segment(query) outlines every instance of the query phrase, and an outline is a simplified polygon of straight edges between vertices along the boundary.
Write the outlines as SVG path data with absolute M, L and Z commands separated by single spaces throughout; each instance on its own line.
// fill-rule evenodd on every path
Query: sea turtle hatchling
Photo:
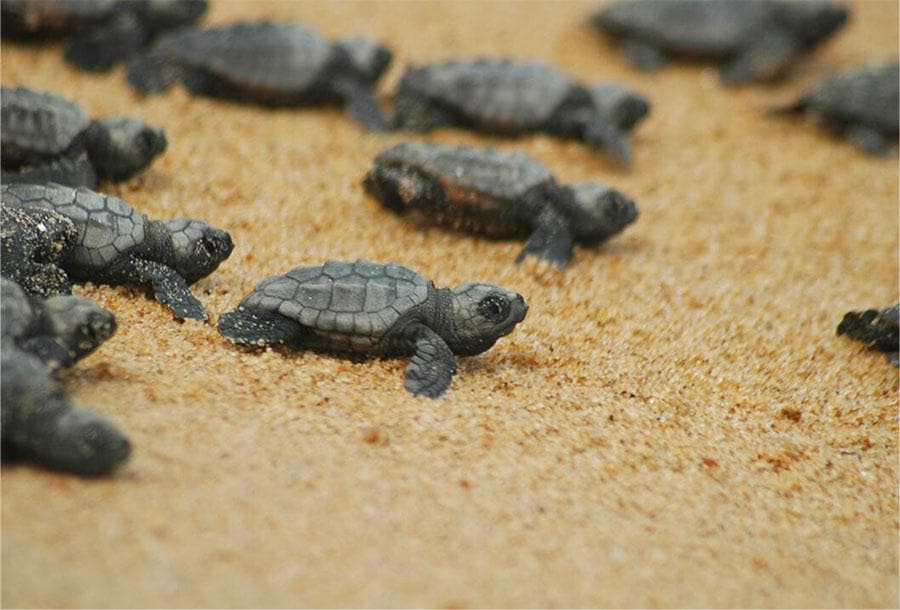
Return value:
M 107 419 L 88 410 L 72 407 L 62 388 L 39 358 L 19 348 L 13 340 L 4 335 L 0 349 L 0 439 L 4 464 L 11 460 L 29 460 L 50 468 L 87 476 L 108 474 L 128 459 L 131 449 L 128 439 Z
M 427 131 L 444 126 L 462 126 L 481 131 L 506 135 L 543 132 L 562 137 L 582 140 L 595 147 L 610 150 L 626 163 L 630 160 L 630 149 L 624 135 L 648 113 L 650 104 L 643 98 L 613 83 L 599 83 L 593 86 L 586 86 L 572 80 L 562 72 L 542 62 L 505 59 L 482 58 L 468 61 L 450 61 L 410 68 L 403 74 L 394 96 L 394 128 L 413 131 Z
M 412 355 L 405 377 L 405 388 L 413 394 L 436 398 L 445 392 L 456 370 L 455 355 L 472 356 L 486 351 L 524 319 L 528 308 L 522 296 L 491 284 L 467 283 L 451 289 L 441 289 L 412 270 L 396 264 L 380 264 L 359 260 L 354 263 L 330 260 L 321 266 L 300 266 L 282 275 L 265 279 L 241 301 L 237 309 L 220 316 L 218 332 L 235 343 L 249 347 L 279 345 L 328 351 L 361 352 L 386 356 Z
M 826 80 L 791 105 L 775 110 L 776 113 L 793 113 L 808 112 L 817 116 L 825 126 L 835 134 L 846 136 L 862 150 L 870 155 L 881 156 L 886 154 L 891 140 L 897 140 L 900 124 L 900 64 L 894 62 L 867 66 L 841 73 Z
M 77 296 L 56 296 L 45 299 L 28 295 L 13 281 L 2 278 L 0 284 L 0 317 L 3 335 L 12 339 L 19 348 L 36 356 L 51 369 L 69 366 L 79 359 L 91 353 L 116 331 L 115 315 L 86 298 Z
M 208 0 L 4 0 L 0 5 L 3 25 L 2 34 L 4 38 L 27 41 L 45 39 L 71 35 L 65 55 L 69 63 L 84 70 L 103 71 L 124 60 L 149 43 L 163 31 L 195 24 L 208 8 Z
M 77 231 L 75 243 L 62 254 L 61 266 L 73 280 L 112 284 L 135 284 L 152 288 L 157 300 L 166 305 L 179 317 L 206 320 L 207 314 L 202 304 L 188 291 L 188 285 L 212 273 L 231 253 L 233 245 L 230 235 L 201 221 L 185 218 L 164 221 L 150 220 L 119 198 L 94 192 L 84 188 L 75 189 L 58 185 L 11 184 L 0 187 L 3 206 L 42 208 L 57 212 L 72 220 Z
M 639 211 L 633 201 L 616 190 L 597 182 L 578 183 L 570 187 L 559 185 L 547 169 L 536 160 L 520 152 L 509 153 L 490 148 L 451 147 L 433 143 L 400 143 L 380 153 L 364 180 L 364 187 L 387 208 L 399 214 L 413 211 L 420 219 L 495 237 L 527 237 L 526 245 L 516 258 L 517 264 L 530 254 L 564 268 L 572 256 L 573 242 L 592 246 L 608 239 L 636 220 Z
M 2 248 L 0 255 L 0 275 L 16 282 L 29 294 L 45 297 L 71 294 L 71 281 L 61 266 L 63 256 L 75 242 L 77 233 L 74 223 L 68 218 L 54 211 L 37 208 L 15 207 L 3 205 L 0 209 L 0 241 Z
M 652 71 L 661 68 L 671 55 L 720 63 L 720 81 L 727 85 L 770 80 L 783 74 L 792 62 L 827 39 L 847 21 L 848 10 L 835 2 L 816 0 L 795 1 L 775 0 L 621 0 L 606 7 L 592 17 L 591 23 L 598 30 L 615 38 L 628 60 L 641 70 Z
M 900 310 L 900 304 L 879 310 L 872 309 L 860 312 L 852 311 L 846 313 L 837 328 L 837 335 L 846 335 L 851 338 L 865 343 L 870 350 L 886 352 L 889 361 L 895 366 L 900 366 Z
M 29 166 L 38 167 L 62 158 L 73 159 L 73 166 L 58 165 L 46 168 L 46 179 L 71 186 L 96 187 L 95 178 L 85 174 L 83 165 L 74 162 L 86 155 L 97 177 L 117 181 L 127 179 L 143 169 L 167 147 L 164 132 L 137 119 L 118 117 L 93 120 L 74 102 L 53 93 L 38 92 L 24 87 L 12 88 L 3 87 L 0 95 L 2 166 L 4 170 L 20 170 Z M 10 177 L 4 175 L 4 183 L 11 182 Z
M 208 29 L 188 28 L 161 36 L 149 52 L 130 63 L 127 78 L 133 88 L 142 94 L 162 92 L 179 79 L 192 93 L 274 106 L 293 106 L 340 103 L 355 120 L 370 130 L 385 131 L 387 126 L 371 90 L 391 61 L 391 52 L 369 40 L 357 35 L 332 44 L 309 27 L 298 23 L 257 22 L 236 24 Z

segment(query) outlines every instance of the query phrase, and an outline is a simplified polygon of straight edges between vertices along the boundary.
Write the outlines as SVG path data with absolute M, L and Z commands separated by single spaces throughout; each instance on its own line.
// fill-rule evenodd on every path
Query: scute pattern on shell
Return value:
M 568 78 L 556 69 L 540 62 L 528 62 L 484 59 L 474 62 L 449 62 L 431 65 L 409 71 L 401 83 L 440 102 L 450 105 L 468 116 L 490 122 L 496 129 L 506 125 L 516 129 L 538 127 L 548 120 L 556 108 L 560 105 L 572 86 Z
M 3 201 L 18 201 L 21 205 L 53 210 L 71 219 L 74 223 L 78 233 L 72 253 L 72 261 L 84 269 L 103 269 L 142 243 L 145 237 L 146 217 L 117 197 L 97 193 L 83 188 L 73 189 L 57 185 L 40 185 L 15 184 L 3 186 Z
M 178 58 L 189 64 L 211 72 L 219 77 L 239 85 L 264 88 L 275 91 L 303 91 L 318 77 L 333 53 L 330 44 L 316 32 L 300 24 L 259 23 L 241 23 L 230 26 L 201 30 L 188 30 L 163 37 L 155 49 L 165 55 Z
M 283 275 L 265 279 L 240 304 L 242 308 L 267 310 L 295 320 L 302 325 L 338 340 L 338 335 L 365 338 L 369 344 L 383 336 L 405 312 L 422 303 L 428 298 L 429 282 L 411 270 L 398 265 L 380 265 L 361 260 L 354 263 L 329 261 L 320 267 L 298 267 Z
M 33 91 L 22 87 L 12 89 L 3 87 L 2 94 L 2 132 L 4 145 L 11 145 L 38 155 L 58 155 L 68 148 L 76 137 L 87 128 L 91 120 L 78 105 L 71 101 L 53 94 Z
M 510 153 L 491 148 L 479 149 L 463 146 L 454 148 L 430 143 L 407 143 L 398 144 L 376 156 L 375 164 L 400 165 L 416 169 L 441 181 L 449 181 L 467 189 L 474 190 L 502 200 L 516 199 L 535 186 L 554 181 L 553 176 L 543 165 L 527 155 L 518 151 Z

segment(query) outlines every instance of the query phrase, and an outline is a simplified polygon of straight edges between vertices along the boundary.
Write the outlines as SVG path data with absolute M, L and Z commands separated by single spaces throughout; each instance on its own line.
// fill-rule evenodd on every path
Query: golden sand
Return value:
M 135 449 L 131 461 L 109 480 L 83 480 L 23 465 L 2 470 L 2 602 L 3 606 L 898 606 L 898 373 L 882 356 L 834 333 L 844 311 L 891 304 L 898 299 L 898 166 L 896 153 L 879 161 L 801 120 L 766 118 L 764 108 L 787 101 L 836 70 L 898 56 L 897 3 L 857 1 L 851 24 L 780 85 L 722 89 L 710 66 L 676 64 L 651 77 L 630 69 L 614 49 L 583 26 L 595 2 L 220 2 L 211 7 L 209 24 L 261 17 L 302 20 L 332 37 L 357 32 L 385 42 L 397 55 L 381 90 L 386 98 L 407 63 L 483 55 L 541 58 L 586 81 L 615 78 L 652 99 L 653 113 L 633 134 L 634 168 L 629 172 L 578 143 L 541 136 L 506 141 L 446 128 L 432 135 L 436 140 L 522 150 L 543 161 L 563 183 L 599 178 L 635 197 L 642 212 L 637 223 L 597 250 L 579 249 L 566 273 L 510 262 L 522 244 L 419 229 L 366 197 L 359 183 L 378 150 L 410 136 L 366 134 L 337 109 L 267 110 L 190 97 L 182 89 L 141 100 L 124 85 L 122 68 L 104 76 L 79 73 L 64 65 L 59 44 L 40 49 L 3 44 L 2 83 L 60 92 L 77 100 L 94 115 L 132 114 L 165 128 L 169 151 L 141 176 L 111 189 L 154 219 L 191 215 L 230 230 L 237 248 L 217 273 L 193 286 L 214 317 L 232 308 L 262 277 L 331 258 L 401 262 L 444 286 L 470 280 L 492 281 L 524 294 L 531 307 L 527 320 L 485 355 L 463 360 L 447 396 L 437 401 L 411 397 L 402 388 L 405 360 L 352 361 L 318 354 L 248 353 L 229 346 L 209 324 L 176 322 L 164 308 L 135 289 L 87 285 L 76 290 L 115 312 L 120 330 L 105 346 L 63 375 L 73 401 L 107 415 L 129 435 Z

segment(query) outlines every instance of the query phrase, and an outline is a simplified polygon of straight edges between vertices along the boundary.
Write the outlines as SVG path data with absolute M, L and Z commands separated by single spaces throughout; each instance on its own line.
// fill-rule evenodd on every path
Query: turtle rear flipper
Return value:
M 152 287 L 156 299 L 161 303 L 169 307 L 175 315 L 182 319 L 194 319 L 202 321 L 208 321 L 208 315 L 202 304 L 190 291 L 185 280 L 173 269 L 159 262 L 132 257 L 127 268 L 122 272 L 120 280 L 124 283 L 132 282 Z
M 406 369 L 404 386 L 412 394 L 425 396 L 429 398 L 436 398 L 443 394 L 449 386 L 453 376 L 457 370 L 455 356 L 444 340 L 434 331 L 422 325 L 415 343 L 415 351 Z
M 223 314 L 218 321 L 218 332 L 236 344 L 251 347 L 263 347 L 273 345 L 283 345 L 299 347 L 303 345 L 302 337 L 308 337 L 310 333 L 296 322 L 278 314 L 262 310 L 251 311 L 240 307 L 236 310 Z
M 567 222 L 560 213 L 549 207 L 539 215 L 537 226 L 516 258 L 514 263 L 519 264 L 529 255 L 545 260 L 560 268 L 564 268 L 568 263 L 572 255 L 574 239 Z
M 389 125 L 379 107 L 376 99 L 370 89 L 352 80 L 344 78 L 336 81 L 333 86 L 343 100 L 345 109 L 355 121 L 370 131 L 382 133 L 390 131 Z
M 164 92 L 182 78 L 182 67 L 168 60 L 165 56 L 151 52 L 134 59 L 129 63 L 126 76 L 127 82 L 140 94 L 144 95 Z
M 135 14 L 130 11 L 124 11 L 114 17 L 85 31 L 74 37 L 65 52 L 65 58 L 71 64 L 85 71 L 106 71 L 135 53 L 146 43 L 147 34 Z

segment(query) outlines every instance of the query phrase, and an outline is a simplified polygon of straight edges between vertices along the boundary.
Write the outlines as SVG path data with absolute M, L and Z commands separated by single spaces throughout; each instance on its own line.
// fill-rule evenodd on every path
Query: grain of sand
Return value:
M 446 128 L 434 140 L 522 150 L 546 163 L 562 182 L 602 179 L 635 197 L 642 211 L 637 224 L 597 250 L 579 249 L 566 274 L 511 263 L 519 245 L 418 228 L 384 211 L 363 193 L 359 182 L 379 149 L 408 137 L 366 134 L 336 109 L 267 110 L 189 97 L 182 89 L 141 100 L 125 87 L 121 68 L 107 75 L 80 74 L 64 65 L 58 44 L 39 49 L 3 44 L 2 83 L 57 91 L 76 99 L 95 115 L 133 114 L 165 128 L 170 148 L 145 174 L 111 189 L 152 217 L 194 216 L 230 230 L 237 247 L 218 272 L 193 287 L 215 317 L 233 307 L 262 277 L 331 258 L 398 261 L 445 286 L 469 280 L 493 281 L 524 294 L 532 307 L 525 322 L 487 354 L 462 361 L 447 397 L 432 402 L 402 391 L 403 360 L 352 361 L 314 354 L 248 353 L 229 347 L 210 325 L 177 322 L 159 305 L 134 289 L 87 285 L 76 289 L 117 313 L 118 335 L 63 376 L 73 400 L 115 420 L 134 442 L 133 459 L 110 480 L 82 480 L 26 466 L 3 467 L 2 476 L 2 604 L 6 606 L 898 606 L 898 374 L 884 359 L 833 332 L 844 310 L 886 305 L 898 299 L 898 167 L 896 155 L 872 160 L 802 120 L 775 120 L 762 113 L 836 70 L 898 55 L 897 3 L 856 1 L 851 24 L 781 84 L 722 90 L 709 66 L 677 64 L 649 77 L 631 70 L 615 50 L 582 26 L 594 2 L 354 2 L 214 3 L 207 21 L 220 24 L 241 18 L 299 19 L 335 38 L 356 31 L 386 42 L 397 54 L 381 92 L 389 92 L 406 64 L 459 56 L 504 55 L 544 59 L 587 81 L 613 77 L 648 95 L 654 111 L 633 135 L 634 169 L 625 171 L 579 144 L 540 136 L 505 141 Z

